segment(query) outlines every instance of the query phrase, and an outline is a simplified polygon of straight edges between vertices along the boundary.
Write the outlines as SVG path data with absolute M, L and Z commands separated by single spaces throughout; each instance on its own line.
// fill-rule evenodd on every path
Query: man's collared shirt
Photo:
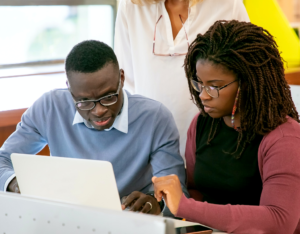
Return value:
M 121 132 L 128 134 L 128 98 L 127 93 L 123 90 L 122 89 L 123 95 L 123 105 L 121 110 L 119 114 L 116 118 L 113 124 L 109 129 L 105 129 L 105 131 L 110 131 L 113 127 Z M 84 123 L 86 127 L 90 128 L 94 128 L 93 126 L 80 115 L 78 111 L 76 111 L 73 122 L 73 125 L 80 123 Z

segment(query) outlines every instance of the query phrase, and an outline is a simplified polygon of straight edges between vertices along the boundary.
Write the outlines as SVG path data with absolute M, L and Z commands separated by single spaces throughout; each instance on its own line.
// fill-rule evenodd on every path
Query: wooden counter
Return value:
M 16 129 L 16 125 L 20 122 L 22 114 L 27 110 L 25 109 L 17 109 L 19 110 L 1 111 L 0 112 L 0 147 L 2 146 L 5 141 Z M 43 150 L 38 153 L 40 155 L 50 155 L 50 152 L 48 146 L 46 146 Z
M 286 74 L 286 79 L 290 85 L 300 85 L 300 67 L 298 68 L 293 68 L 287 69 Z

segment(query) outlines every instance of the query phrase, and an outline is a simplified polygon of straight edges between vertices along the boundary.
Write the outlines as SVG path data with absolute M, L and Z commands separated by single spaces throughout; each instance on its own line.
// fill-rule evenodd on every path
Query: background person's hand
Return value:
M 123 197 L 122 200 L 122 208 L 123 210 L 127 208 L 128 207 L 130 207 L 130 211 L 145 213 L 157 215 L 161 213 L 160 205 L 154 197 L 150 195 L 147 195 L 143 193 L 136 191 L 135 191 L 126 197 Z M 152 205 L 152 209 L 151 206 L 149 203 L 153 204 Z
M 9 184 L 7 188 L 8 193 L 9 192 L 20 193 L 20 191 L 16 177 L 9 183 Z
M 152 181 L 154 185 L 154 196 L 156 197 L 157 201 L 161 201 L 163 197 L 167 206 L 174 215 L 176 215 L 178 210 L 179 204 L 181 197 L 183 194 L 180 181 L 177 175 L 168 175 L 170 176 L 158 177 L 154 177 L 153 176 Z

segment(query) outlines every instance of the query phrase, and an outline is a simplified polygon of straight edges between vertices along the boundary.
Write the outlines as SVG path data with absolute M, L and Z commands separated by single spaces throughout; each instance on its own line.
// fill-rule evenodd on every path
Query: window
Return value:
M 30 106 L 41 94 L 55 88 L 64 88 L 66 79 L 64 72 L 64 60 L 67 55 L 74 45 L 84 40 L 93 39 L 103 41 L 113 48 L 113 42 L 114 26 L 116 11 L 116 0 L 110 0 L 36 0 L 0 0 L 0 100 L 10 99 L 10 102 L 0 102 L 0 111 L 14 109 L 25 108 Z M 22 96 L 22 100 L 18 99 Z

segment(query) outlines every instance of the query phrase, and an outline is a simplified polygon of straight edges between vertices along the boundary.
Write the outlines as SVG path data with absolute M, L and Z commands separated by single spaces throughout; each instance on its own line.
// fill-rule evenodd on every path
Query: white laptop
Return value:
M 26 195 L 75 204 L 97 207 L 121 211 L 121 204 L 112 165 L 110 162 L 97 160 L 79 159 L 56 157 L 39 156 L 35 155 L 19 154 L 11 154 L 11 159 L 21 192 L 21 194 Z

